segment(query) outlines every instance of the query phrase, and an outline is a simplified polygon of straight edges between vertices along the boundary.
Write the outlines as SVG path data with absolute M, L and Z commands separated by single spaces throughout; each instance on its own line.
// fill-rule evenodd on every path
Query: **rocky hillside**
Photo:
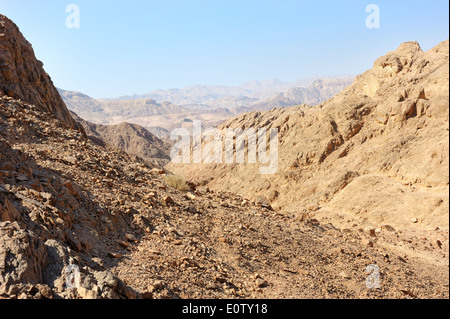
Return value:
M 10 20 L 6 17 L 0 14 L 0 62 L 0 95 L 7 95 L 31 103 L 53 114 L 65 124 L 71 128 L 76 128 L 81 129 L 71 117 L 67 108 L 54 86 L 50 77 L 43 69 L 43 63 L 36 59 L 32 46 L 23 36 L 17 26 Z
M 424 53 L 417 42 L 404 43 L 396 50 L 378 59 L 372 69 L 359 76 L 351 86 L 333 98 L 314 108 L 303 106 L 246 114 L 229 121 L 220 128 L 277 128 L 279 132 L 279 171 L 273 175 L 260 175 L 259 165 L 223 165 L 213 164 L 186 165 L 170 164 L 169 168 L 191 180 L 205 184 L 214 189 L 231 191 L 243 196 L 271 204 L 277 210 L 293 213 L 305 212 L 332 222 L 342 227 L 350 227 L 355 223 L 377 228 L 387 225 L 400 229 L 448 229 L 449 198 L 449 40 Z
M 69 91 L 58 89 L 57 90 L 69 110 L 77 114 L 80 118 L 85 119 L 89 119 L 98 123 L 102 122 L 104 116 L 102 115 L 103 109 L 99 103 L 94 99 L 86 95 L 79 92 Z
M 355 223 L 350 227 L 339 227 L 325 220 L 319 221 L 312 212 L 292 211 L 275 211 L 266 203 L 188 183 L 166 171 L 132 158 L 123 152 L 95 144 L 61 115 L 62 110 L 54 110 L 3 94 L 0 103 L 0 299 L 96 299 L 237 298 L 448 298 L 448 231 L 436 229 L 428 232 L 400 231 L 389 225 L 374 228 Z M 436 92 L 440 92 L 439 69 L 434 68 L 435 75 L 421 78 L 429 84 L 420 96 L 429 99 L 430 105 L 425 102 L 426 118 L 440 117 L 440 108 L 435 105 Z M 376 289 L 367 285 L 368 265 L 380 269 L 380 286 Z M 432 67 L 448 55 L 443 44 L 433 54 Z M 2 75 L 0 81 L 8 87 L 13 85 Z M 439 184 L 439 176 L 423 180 Z M 404 242 L 403 251 L 391 243 Z M 12 61 L 1 58 L 0 63 L 3 67 Z M 39 100 L 39 96 L 29 96 L 31 101 Z M 410 250 L 420 253 L 420 257 L 410 254 Z M 22 68 L 18 61 L 13 61 L 18 69 Z M 369 90 L 377 86 L 374 79 Z M 2 57 L 13 55 L 2 51 Z M 433 259 L 432 264 L 422 256 Z M 437 191 L 433 183 L 430 191 Z
M 138 125 L 124 122 L 116 125 L 108 125 L 94 124 L 84 120 L 76 115 L 75 113 L 71 112 L 74 119 L 82 125 L 88 137 L 98 144 L 104 146 L 110 146 L 121 150 L 132 156 L 137 156 L 150 164 L 162 167 L 169 163 L 170 159 L 169 154 L 171 145 L 155 136 L 144 128 Z
M 390 240 L 403 240 L 421 250 L 427 248 L 437 257 L 448 249 L 446 233 L 429 233 L 427 243 L 408 234 L 385 228 L 378 230 L 359 227 L 340 229 L 329 223 L 321 223 L 307 214 L 274 212 L 268 207 L 229 193 L 212 191 L 203 186 L 186 192 L 179 191 L 165 172 L 134 161 L 125 154 L 95 145 L 77 130 L 63 128 L 60 120 L 32 105 L 9 97 L 0 97 L 0 256 L 0 298 L 39 299 L 80 298 L 84 299 L 151 298 L 157 299 L 180 298 L 448 298 L 448 275 L 442 270 L 449 267 L 438 263 L 432 265 L 374 243 Z M 366 269 L 369 264 L 376 264 L 382 272 L 380 289 L 368 289 L 366 285 L 367 274 Z M 75 267 L 79 270 L 71 288 L 67 282 L 69 271 Z M 428 243 L 441 243 L 434 247 L 428 248 Z

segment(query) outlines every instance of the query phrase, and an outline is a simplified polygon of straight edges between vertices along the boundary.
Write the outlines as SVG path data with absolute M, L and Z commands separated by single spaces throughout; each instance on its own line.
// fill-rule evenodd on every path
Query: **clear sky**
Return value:
M 0 0 L 0 12 L 14 21 L 32 44 L 38 59 L 42 60 L 55 85 L 63 89 L 80 91 L 95 98 L 120 96 L 130 94 L 142 94 L 157 89 L 181 88 L 196 84 L 219 85 L 238 85 L 250 80 L 263 80 L 275 78 L 285 81 L 293 81 L 299 78 L 317 75 L 356 75 L 372 67 L 375 59 L 395 49 L 404 41 L 418 41 L 426 51 L 449 37 L 449 4 L 447 0 L 344 0 L 340 1 L 312 0 L 184 0 L 143 1 L 89 0 Z M 366 7 L 373 3 L 380 7 L 380 29 L 366 28 Z M 67 29 L 66 20 L 70 13 L 65 13 L 68 4 L 76 4 L 80 10 L 80 28 Z

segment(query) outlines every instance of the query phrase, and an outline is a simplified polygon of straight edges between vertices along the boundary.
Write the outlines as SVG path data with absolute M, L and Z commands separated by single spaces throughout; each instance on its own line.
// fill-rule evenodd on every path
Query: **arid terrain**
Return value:
M 293 106 L 305 103 L 312 105 L 320 104 L 340 92 L 352 83 L 354 77 L 343 77 L 335 79 L 311 79 L 299 80 L 293 83 L 285 83 L 274 80 L 247 83 L 239 87 L 205 86 L 194 86 L 180 90 L 156 91 L 145 95 L 112 99 L 102 99 L 96 100 L 82 93 L 67 91 L 60 89 L 58 91 L 69 109 L 84 119 L 95 124 L 112 125 L 127 122 L 142 126 L 153 134 L 160 138 L 169 138 L 171 131 L 181 126 L 187 121 L 200 120 L 205 127 L 214 127 L 238 115 L 252 111 L 260 111 L 280 107 Z M 307 87 L 298 87 L 298 85 L 307 85 Z
M 422 52 L 418 43 L 406 43 L 375 62 L 374 68 L 359 76 L 352 85 L 333 98 L 315 107 L 305 105 L 245 114 L 231 119 L 219 128 L 247 128 L 253 126 L 279 129 L 279 168 L 275 175 L 259 175 L 258 165 L 189 164 L 161 166 L 168 155 L 166 142 L 138 126 L 126 124 L 109 127 L 94 125 L 72 116 L 42 65 L 35 57 L 32 47 L 12 21 L 0 14 L 0 299 L 179 299 L 301 299 L 355 299 L 418 299 L 449 298 L 448 172 L 449 86 L 448 73 L 449 44 L 446 40 L 427 52 Z M 369 280 L 379 269 L 379 285 L 372 287 Z M 79 277 L 70 282 L 68 269 L 78 269 Z

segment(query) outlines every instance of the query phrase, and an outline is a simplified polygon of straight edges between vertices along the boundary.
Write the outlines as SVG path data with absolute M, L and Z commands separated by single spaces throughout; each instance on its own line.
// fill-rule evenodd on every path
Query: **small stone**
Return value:
M 124 293 L 127 298 L 127 299 L 132 300 L 136 299 L 136 295 L 135 291 L 131 288 L 129 287 L 125 287 L 124 292 Z
M 186 198 L 192 200 L 196 199 L 197 197 L 192 193 L 190 192 L 186 194 Z
M 225 283 L 227 282 L 226 278 L 219 276 L 218 276 L 214 279 L 218 282 L 221 283 Z
M 157 168 L 153 168 L 151 171 L 152 174 L 157 174 L 161 175 L 165 174 L 165 171 L 162 169 Z
M 184 209 L 185 211 L 190 213 L 193 214 L 197 214 L 198 212 L 198 210 L 193 206 L 188 206 L 184 207 Z
M 304 212 L 300 213 L 296 218 L 301 222 L 305 222 L 309 220 L 310 219 L 310 215 L 308 213 Z
M 209 283 L 206 285 L 206 289 L 211 290 L 215 290 L 217 287 L 216 288 L 215 284 L 211 283 Z
M 130 245 L 126 242 L 119 240 L 116 242 L 123 247 L 126 248 L 130 247 L 128 246 Z
M 146 292 L 145 291 L 142 295 L 142 298 L 145 299 L 153 299 L 153 293 L 149 291 Z
M 389 225 L 384 225 L 383 224 L 382 229 L 384 229 L 390 232 L 394 232 L 396 231 L 395 228 Z
M 416 218 L 412 218 L 410 221 L 413 223 L 418 223 L 418 219 Z
M 154 288 L 159 290 L 163 288 L 164 286 L 164 282 L 160 280 L 156 280 L 155 282 L 154 280 L 153 286 Z
M 261 278 L 257 278 L 255 282 L 257 286 L 261 288 L 267 286 L 268 282 L 267 284 L 267 281 Z
M 161 255 L 161 251 L 152 249 L 148 249 L 147 252 L 150 254 L 157 255 Z
M 98 299 L 98 294 L 96 291 L 90 290 L 87 289 L 83 287 L 79 287 L 78 289 L 77 287 L 77 292 L 80 298 L 86 300 L 93 300 Z
M 26 176 L 22 174 L 20 174 L 16 179 L 19 181 L 28 181 L 30 180 L 29 177 Z
M 71 164 L 76 165 L 78 164 L 78 159 L 75 157 L 71 156 L 67 156 L 63 158 L 63 160 Z
M 42 192 L 41 191 L 40 196 L 48 201 L 51 200 L 52 196 L 52 194 L 50 194 L 52 193 Z
M 413 293 L 409 290 L 407 289 L 401 289 L 400 291 L 404 294 L 414 299 L 418 299 L 418 297 Z
M 126 234 L 125 236 L 128 241 L 131 242 L 137 242 L 138 240 L 134 235 L 130 234 Z
M 308 205 L 306 208 L 310 211 L 316 212 L 317 211 L 320 209 L 320 206 L 312 204 L 313 205 Z
M 43 298 L 48 299 L 53 299 L 53 296 L 51 288 L 46 285 L 41 285 L 39 284 L 35 287 L 37 287 Z
M 119 253 L 113 253 L 111 252 L 107 254 L 109 255 L 109 256 L 113 258 L 120 259 L 124 256 L 123 255 Z
M 350 279 L 351 277 L 344 271 L 343 271 L 338 275 L 341 277 L 345 279 Z
M 173 199 L 169 196 L 166 196 L 164 199 L 165 202 L 169 204 L 173 204 L 175 203 Z
M 361 241 L 361 244 L 364 246 L 369 247 L 373 247 L 374 245 L 373 241 L 369 239 L 365 238 L 364 237 Z

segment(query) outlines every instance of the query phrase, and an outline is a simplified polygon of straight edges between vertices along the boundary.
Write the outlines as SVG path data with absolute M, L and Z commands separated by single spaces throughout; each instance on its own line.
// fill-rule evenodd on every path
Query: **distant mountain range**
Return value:
M 137 156 L 149 163 L 158 166 L 165 166 L 170 160 L 169 154 L 170 146 L 167 142 L 160 139 L 144 128 L 138 125 L 124 122 L 116 125 L 104 125 L 91 123 L 81 118 L 75 112 L 70 112 L 73 118 L 82 125 L 88 137 L 98 145 L 103 147 L 108 146 L 123 150 L 131 156 Z
M 276 108 L 293 106 L 303 104 L 314 105 L 321 104 L 346 88 L 354 81 L 355 77 L 344 77 L 346 78 L 316 80 L 309 86 L 305 88 L 303 87 L 296 87 L 282 92 L 273 97 L 252 105 L 242 111 L 264 111 Z
M 307 87 L 313 84 L 315 80 L 330 79 L 355 79 L 350 76 L 340 77 L 316 76 L 314 77 L 302 78 L 292 82 L 286 82 L 276 79 L 271 79 L 263 81 L 250 81 L 238 86 L 218 86 L 196 85 L 187 87 L 182 89 L 156 90 L 145 94 L 139 95 L 124 96 L 113 100 L 153 99 L 160 103 L 164 101 L 179 105 L 206 104 L 213 102 L 220 99 L 233 97 L 238 98 L 246 97 L 249 103 L 270 98 L 282 92 L 292 88 Z
M 187 120 L 201 120 L 204 126 L 215 126 L 236 115 L 255 110 L 268 110 L 272 108 L 285 107 L 302 104 L 316 105 L 325 101 L 338 93 L 353 82 L 354 77 L 346 76 L 346 77 L 327 79 L 307 78 L 288 83 L 275 79 L 264 81 L 252 81 L 236 87 L 220 86 L 202 86 L 198 85 L 180 89 L 154 91 L 148 94 L 128 96 L 115 99 L 100 99 L 96 100 L 82 93 L 59 89 L 59 92 L 68 108 L 82 118 L 93 123 L 108 125 L 128 122 L 141 125 L 160 138 L 168 138 L 170 130 L 180 126 Z

